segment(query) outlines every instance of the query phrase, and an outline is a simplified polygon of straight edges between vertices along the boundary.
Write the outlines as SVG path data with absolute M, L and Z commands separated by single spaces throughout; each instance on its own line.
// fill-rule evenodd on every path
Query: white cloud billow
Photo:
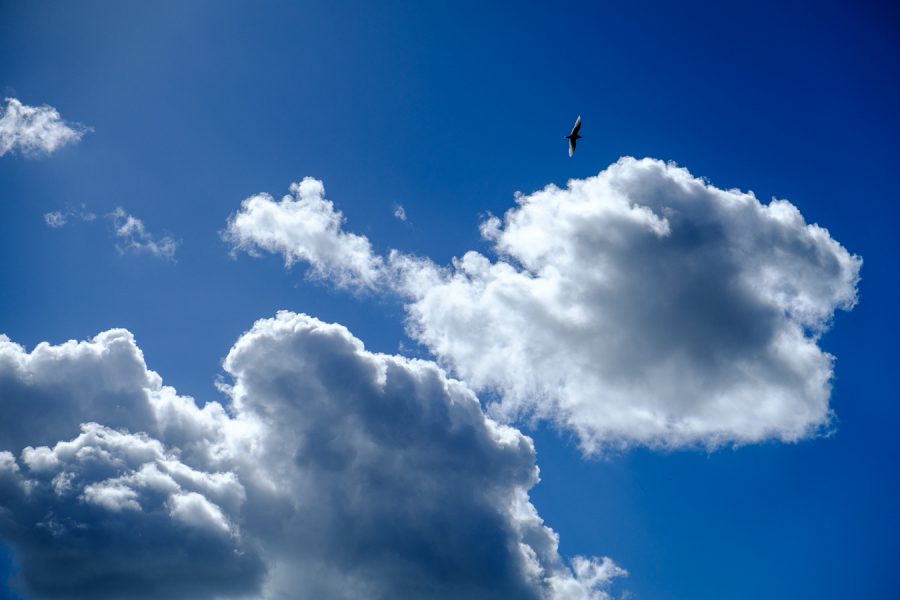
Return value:
M 255 242 L 257 247 L 311 262 L 321 275 L 345 281 L 346 270 L 331 271 L 330 255 L 352 254 L 357 264 L 370 265 L 365 279 L 408 299 L 408 330 L 458 376 L 478 390 L 496 391 L 499 398 L 490 409 L 501 420 L 545 419 L 575 432 L 585 453 L 638 444 L 656 447 L 750 443 L 770 439 L 795 442 L 828 426 L 833 357 L 817 345 L 836 310 L 854 307 L 861 259 L 850 254 L 820 226 L 807 224 L 795 206 L 782 199 L 763 204 L 750 193 L 718 189 L 684 169 L 657 160 L 624 158 L 592 178 L 570 181 L 564 190 L 552 185 L 530 195 L 521 195 L 502 221 L 492 217 L 482 224 L 482 235 L 494 244 L 496 260 L 470 251 L 447 268 L 393 250 L 387 261 L 373 254 L 368 239 L 340 231 L 340 219 L 331 221 L 330 242 L 354 241 L 342 250 L 331 246 L 324 257 L 304 233 L 292 233 L 294 224 L 273 211 L 268 226 L 278 232 L 278 244 Z M 249 246 L 263 228 L 248 230 L 241 244 Z
M 370 353 L 345 328 L 293 313 L 280 313 L 277 318 L 262 320 L 238 340 L 226 358 L 228 409 L 215 401 L 199 408 L 191 398 L 180 396 L 147 367 L 129 332 L 113 329 L 85 342 L 38 346 L 31 352 L 0 337 L 0 410 L 20 418 L 0 421 L 0 540 L 10 545 L 20 569 L 14 584 L 30 598 L 144 598 L 293 597 L 298 589 L 319 598 L 543 598 L 555 600 L 605 600 L 611 580 L 626 573 L 607 559 L 574 557 L 569 568 L 557 551 L 557 536 L 542 523 L 527 493 L 537 481 L 534 449 L 528 437 L 485 416 L 474 393 L 430 362 Z
M 25 105 L 15 98 L 7 98 L 5 110 L 0 118 L 0 156 L 17 151 L 26 156 L 47 155 L 66 145 L 76 143 L 90 129 L 80 124 L 65 122 L 55 108 L 45 105 L 36 107 Z
M 179 462 L 176 451 L 144 433 L 134 434 L 87 422 L 75 438 L 46 447 L 23 448 L 19 465 L 10 451 L 0 451 L 0 540 L 10 545 L 21 570 L 13 582 L 29 599 L 82 597 L 103 598 L 132 598 L 149 597 L 198 598 L 197 589 L 208 590 L 205 595 L 250 593 L 261 584 L 265 571 L 260 556 L 251 550 L 233 526 L 200 519 L 188 520 L 177 513 L 180 498 L 198 498 L 217 515 L 222 515 L 215 502 L 239 511 L 244 499 L 244 489 L 232 474 L 196 471 Z M 181 476 L 186 469 L 193 477 Z M 218 486 L 220 494 L 209 491 Z
M 494 389 L 501 395 L 493 413 L 508 419 L 528 416 L 551 420 L 575 432 L 586 452 L 630 444 L 671 447 L 697 444 L 750 443 L 772 438 L 794 442 L 828 424 L 833 357 L 820 349 L 817 342 L 836 310 L 854 307 L 861 259 L 851 255 L 821 227 L 806 224 L 798 210 L 787 201 L 775 200 L 764 206 L 751 193 L 717 189 L 683 169 L 657 160 L 624 158 L 595 177 L 570 181 L 565 190 L 554 186 L 517 198 L 518 205 L 501 220 L 491 217 L 481 228 L 500 258 L 495 262 L 476 252 L 469 252 L 449 269 L 406 259 L 404 289 L 413 299 L 408 308 L 412 334 L 477 389 Z
M 367 237 L 342 231 L 343 216 L 325 196 L 324 186 L 321 181 L 308 177 L 290 185 L 291 195 L 285 195 L 279 203 L 267 194 L 263 193 L 245 199 L 239 211 L 230 217 L 223 237 L 234 246 L 235 250 L 243 250 L 253 254 L 260 250 L 283 255 L 287 267 L 300 260 L 311 265 L 313 276 L 328 277 L 342 287 L 373 288 L 381 274 L 382 262 L 373 252 Z

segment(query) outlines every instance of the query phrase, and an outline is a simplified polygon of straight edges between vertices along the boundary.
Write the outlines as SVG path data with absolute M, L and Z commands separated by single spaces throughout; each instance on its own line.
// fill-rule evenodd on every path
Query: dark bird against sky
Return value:
M 576 146 L 576 141 L 582 137 L 578 134 L 581 126 L 581 116 L 579 115 L 574 125 L 570 134 L 564 137 L 569 140 L 569 156 L 572 157 L 574 153 Z

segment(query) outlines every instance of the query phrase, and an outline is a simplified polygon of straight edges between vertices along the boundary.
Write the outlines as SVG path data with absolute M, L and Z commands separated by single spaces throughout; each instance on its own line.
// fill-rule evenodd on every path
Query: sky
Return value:
M 890 597 L 900 583 L 900 546 L 896 366 L 897 142 L 900 137 L 900 14 L 887 2 L 667 3 L 657 2 L 457 3 L 0 2 L 0 335 L 0 598 L 455 598 L 645 599 Z M 580 114 L 583 139 L 570 159 L 564 137 Z

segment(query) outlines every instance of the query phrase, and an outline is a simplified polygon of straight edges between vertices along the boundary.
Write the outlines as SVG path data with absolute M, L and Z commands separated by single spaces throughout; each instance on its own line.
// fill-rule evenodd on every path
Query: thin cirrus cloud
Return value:
M 532 194 L 517 196 L 517 204 L 501 220 L 493 216 L 482 224 L 482 235 L 494 245 L 495 259 L 472 250 L 446 267 L 393 250 L 387 259 L 372 255 L 368 239 L 353 236 L 356 263 L 376 266 L 363 283 L 372 288 L 373 276 L 381 288 L 406 299 L 408 333 L 475 390 L 497 392 L 489 411 L 504 423 L 541 418 L 575 433 L 585 454 L 637 445 L 668 448 L 752 443 L 770 439 L 793 442 L 826 430 L 831 422 L 830 396 L 834 357 L 821 349 L 818 342 L 837 310 L 853 308 L 862 260 L 848 252 L 821 227 L 806 223 L 798 209 L 785 199 L 763 204 L 751 193 L 719 189 L 671 163 L 625 157 L 593 177 L 570 181 L 565 189 L 551 185 Z M 298 230 L 282 232 L 279 245 L 254 242 L 268 234 L 260 227 L 241 230 L 241 247 L 260 248 L 312 263 L 320 276 L 327 275 L 329 262 L 317 253 L 319 246 Z M 291 226 L 278 215 L 292 208 L 287 200 L 267 205 L 269 222 Z M 332 247 L 352 235 L 339 230 L 330 230 Z M 347 271 L 334 274 L 346 286 Z M 230 222 L 243 218 L 246 206 Z M 332 206 L 320 193 L 317 201 Z
M 432 362 L 371 353 L 343 327 L 285 311 L 274 318 L 260 320 L 234 344 L 223 365 L 230 380 L 220 386 L 228 401 L 198 406 L 149 370 L 130 332 L 110 329 L 89 341 L 39 345 L 30 352 L 0 335 L 0 408 L 19 417 L 15 424 L 0 421 L 0 536 L 11 546 L 18 569 L 12 585 L 30 598 L 158 598 L 291 597 L 300 589 L 315 598 L 529 598 L 553 600 L 605 600 L 613 580 L 626 573 L 608 558 L 575 557 L 567 563 L 558 553 L 556 534 L 543 523 L 527 495 L 538 479 L 533 444 L 525 435 L 486 416 L 473 392 L 463 383 L 449 378 Z
M 131 215 L 118 206 L 110 215 L 118 241 L 116 245 L 117 250 L 121 253 L 129 252 L 144 253 L 167 260 L 173 261 L 179 242 L 168 234 L 158 237 L 147 231 L 142 220 Z
M 17 151 L 28 157 L 48 155 L 66 145 L 77 143 L 85 133 L 89 132 L 90 128 L 83 125 L 64 121 L 56 109 L 47 105 L 35 107 L 26 105 L 14 98 L 7 98 L 5 110 L 0 118 L 0 156 Z
M 49 227 L 57 229 L 63 227 L 68 224 L 70 220 L 75 219 L 87 222 L 93 222 L 96 218 L 96 214 L 86 209 L 86 205 L 82 204 L 79 210 L 69 207 L 62 210 L 52 211 L 44 214 L 43 217 L 45 222 Z
M 121 207 L 117 207 L 114 211 L 104 216 L 112 223 L 114 235 L 116 239 L 115 249 L 121 254 L 129 253 L 146 254 L 169 261 L 175 261 L 175 255 L 180 242 L 170 235 L 157 236 L 149 232 L 142 220 L 128 213 Z M 55 229 L 59 229 L 65 226 L 75 219 L 85 222 L 92 222 L 96 220 L 96 214 L 87 210 L 86 206 L 82 205 L 80 209 L 67 208 L 63 210 L 51 211 L 43 215 L 46 225 Z

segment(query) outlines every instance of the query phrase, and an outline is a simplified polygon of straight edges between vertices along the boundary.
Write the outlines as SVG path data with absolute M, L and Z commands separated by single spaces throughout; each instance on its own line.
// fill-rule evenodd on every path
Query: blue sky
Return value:
M 584 458 L 577 435 L 557 420 L 511 421 L 533 439 L 542 480 L 529 493 L 544 522 L 559 535 L 561 556 L 609 556 L 629 572 L 613 589 L 632 598 L 888 597 L 900 582 L 896 422 L 900 419 L 894 385 L 897 236 L 896 172 L 900 93 L 897 11 L 885 3 L 760 3 L 728 7 L 710 3 L 532 3 L 511 8 L 497 4 L 160 2 L 155 4 L 2 2 L 0 6 L 0 92 L 29 106 L 51 105 L 68 121 L 92 128 L 80 141 L 41 158 L 13 152 L 0 158 L 0 190 L 5 215 L 0 221 L 0 331 L 29 350 L 42 341 L 85 340 L 116 326 L 132 332 L 150 369 L 201 405 L 223 398 L 214 385 L 231 346 L 254 322 L 286 309 L 344 325 L 373 352 L 434 357 L 405 333 L 406 297 L 391 293 L 360 293 L 306 277 L 303 263 L 285 270 L 283 257 L 235 252 L 221 234 L 245 198 L 264 192 L 281 199 L 292 182 L 314 176 L 345 217 L 344 230 L 367 237 L 378 256 L 393 248 L 443 265 L 471 250 L 497 258 L 478 225 L 517 206 L 513 195 L 596 175 L 623 155 L 673 161 L 722 190 L 752 190 L 761 202 L 785 198 L 851 253 L 864 259 L 854 310 L 837 311 L 817 345 L 836 357 L 829 407 L 835 412 L 830 435 L 813 435 L 791 444 L 771 439 L 735 446 L 662 449 L 644 443 Z M 118 252 L 110 214 L 118 207 L 137 217 L 157 240 L 168 234 L 179 243 L 173 261 L 137 251 Z M 46 226 L 44 214 L 82 208 L 98 216 L 92 223 L 73 217 L 59 229 Z M 580 113 L 585 137 L 570 160 L 562 137 Z M 395 219 L 394 206 L 403 205 L 409 220 Z

